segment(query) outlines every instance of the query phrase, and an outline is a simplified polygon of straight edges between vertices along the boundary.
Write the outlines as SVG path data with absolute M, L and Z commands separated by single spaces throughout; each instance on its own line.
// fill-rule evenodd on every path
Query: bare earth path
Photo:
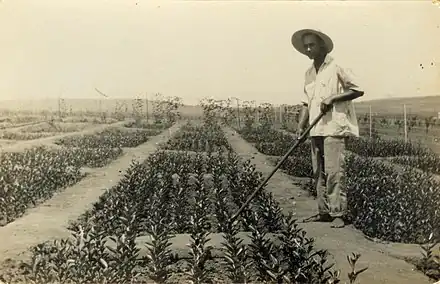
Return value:
M 75 220 L 93 205 L 105 191 L 118 183 L 125 171 L 130 165 L 133 160 L 141 161 L 145 159 L 156 150 L 158 144 L 167 141 L 172 134 L 180 128 L 181 124 L 178 123 L 156 136 L 151 137 L 149 141 L 135 148 L 125 149 L 123 156 L 116 160 L 106 167 L 97 169 L 90 169 L 88 176 L 76 184 L 55 195 L 54 197 L 35 208 L 30 209 L 24 216 L 5 226 L 0 228 L 0 264 L 8 259 L 12 259 L 17 260 L 26 258 L 28 248 L 49 240 L 62 238 L 71 236 L 67 228 L 70 220 Z
M 373 242 L 366 239 L 362 233 L 351 226 L 341 229 L 331 229 L 329 224 L 313 223 L 300 223 L 310 237 L 315 238 L 317 247 L 329 250 L 336 263 L 336 268 L 341 270 L 342 283 L 348 281 L 347 274 L 350 268 L 346 256 L 355 253 L 362 253 L 357 265 L 357 270 L 369 266 L 368 270 L 361 274 L 358 279 L 360 283 L 415 284 L 431 283 L 427 277 L 415 270 L 412 265 L 396 257 L 406 254 L 412 256 L 419 251 L 415 245 L 395 244 L 385 244 Z M 285 211 L 294 210 L 299 220 L 317 213 L 316 201 L 297 186 L 293 184 L 292 178 L 278 170 L 269 182 L 266 189 L 271 192 Z M 229 128 L 225 128 L 225 132 L 232 147 L 242 158 L 249 159 L 256 165 L 256 169 L 266 176 L 272 171 L 273 167 L 265 155 L 258 152 L 253 146 L 248 143 L 235 131 Z
M 123 121 L 110 124 L 104 124 L 91 127 L 81 131 L 64 133 L 63 134 L 46 137 L 43 138 L 24 141 L 17 141 L 13 144 L 4 146 L 0 148 L 0 152 L 21 152 L 29 148 L 39 146 L 54 146 L 54 142 L 62 138 L 66 138 L 79 135 L 84 135 L 91 134 L 108 129 L 109 128 L 120 127 L 124 125 L 128 121 Z
M 18 130 L 25 127 L 33 125 L 38 125 L 43 123 L 47 121 L 43 120 L 38 120 L 40 121 L 29 122 L 17 124 L 9 126 L 3 127 L 5 126 L 0 127 L 0 130 L 4 130 L 11 131 Z

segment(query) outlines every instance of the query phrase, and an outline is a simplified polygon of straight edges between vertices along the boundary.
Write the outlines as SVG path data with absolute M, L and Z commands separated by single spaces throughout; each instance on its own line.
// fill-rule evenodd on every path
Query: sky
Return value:
M 297 104 L 303 99 L 304 71 L 313 63 L 293 48 L 290 42 L 291 34 L 301 28 L 316 28 L 326 33 L 334 40 L 334 50 L 331 54 L 342 67 L 351 69 L 358 77 L 365 91 L 364 100 L 394 97 L 440 95 L 440 8 L 429 1 L 238 1 L 70 0 L 1 0 L 0 5 L 0 99 L 100 98 L 95 88 L 113 98 L 153 97 L 154 93 L 181 97 L 186 104 L 195 104 L 205 97 L 224 99 L 230 97 L 279 104 Z

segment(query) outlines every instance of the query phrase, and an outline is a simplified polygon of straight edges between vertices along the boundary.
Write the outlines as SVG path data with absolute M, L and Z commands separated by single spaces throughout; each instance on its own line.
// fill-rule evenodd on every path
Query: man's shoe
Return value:
M 333 218 L 328 214 L 317 214 L 315 215 L 310 217 L 303 220 L 303 223 L 316 222 L 332 222 L 333 220 Z
M 345 220 L 341 217 L 333 217 L 331 222 L 332 224 L 331 223 L 331 228 L 344 228 L 346 224 Z

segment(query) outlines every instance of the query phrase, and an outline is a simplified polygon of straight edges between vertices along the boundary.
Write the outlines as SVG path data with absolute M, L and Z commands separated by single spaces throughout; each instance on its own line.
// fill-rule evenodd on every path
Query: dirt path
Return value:
M 431 283 L 427 277 L 415 270 L 412 265 L 396 257 L 406 254 L 413 256 L 421 251 L 415 245 L 375 243 L 366 239 L 362 233 L 351 226 L 341 229 L 331 229 L 329 224 L 311 223 L 304 224 L 299 224 L 305 229 L 309 236 L 315 238 L 317 247 L 328 250 L 336 263 L 336 268 L 341 270 L 342 283 L 348 281 L 347 274 L 350 268 L 346 256 L 355 253 L 361 253 L 362 255 L 358 262 L 358 270 L 367 266 L 370 268 L 359 276 L 359 283 L 415 284 Z M 317 213 L 316 201 L 293 183 L 293 179 L 278 170 L 268 183 L 267 190 L 271 192 L 285 211 L 294 210 L 299 220 Z M 256 169 L 267 176 L 274 168 L 265 155 L 258 152 L 253 146 L 248 143 L 235 131 L 229 128 L 225 128 L 225 132 L 232 147 L 240 156 L 246 159 L 251 159 L 256 166 Z
M 1 139 L 0 140 L 0 148 L 5 146 L 15 144 L 19 142 L 17 140 Z
M 151 138 L 148 142 L 137 147 L 125 150 L 123 156 L 116 160 L 106 167 L 97 169 L 89 169 L 89 176 L 88 176 L 76 184 L 55 195 L 54 197 L 38 206 L 27 211 L 26 215 L 5 226 L 0 229 L 0 263 L 8 259 L 12 259 L 17 260 L 26 258 L 30 253 L 26 251 L 30 247 L 46 241 L 70 236 L 67 226 L 71 220 L 75 220 L 93 205 L 105 191 L 118 183 L 125 171 L 130 165 L 133 159 L 141 161 L 145 159 L 157 149 L 157 145 L 162 142 L 168 140 L 171 135 L 180 128 L 181 124 L 177 123 L 169 129 L 165 130 L 160 134 Z
M 80 131 L 74 132 L 70 132 L 43 138 L 31 140 L 22 141 L 18 141 L 11 145 L 6 145 L 0 148 L 0 152 L 21 152 L 29 148 L 39 146 L 51 146 L 56 140 L 73 136 L 89 134 L 92 134 L 99 131 L 102 131 L 109 128 L 120 127 L 127 123 L 127 121 L 121 121 L 123 122 L 118 122 L 111 124 L 104 124 L 85 129 Z
M 44 120 L 40 120 L 38 121 L 30 122 L 18 124 L 13 125 L 4 127 L 0 127 L 0 130 L 12 131 L 16 131 L 22 128 L 34 125 L 38 125 L 46 122 L 48 122 Z

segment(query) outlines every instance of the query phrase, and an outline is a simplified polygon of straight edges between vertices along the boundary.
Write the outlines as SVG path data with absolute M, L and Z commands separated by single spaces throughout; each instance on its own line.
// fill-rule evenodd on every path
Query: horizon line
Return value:
M 131 100 L 140 99 L 145 101 L 145 98 L 141 98 L 113 97 L 100 98 L 80 97 L 73 98 L 69 97 L 48 97 L 44 98 L 34 98 L 28 99 L 20 98 L 14 99 L 8 98 L 10 99 L 4 99 L 0 98 L 0 102 L 16 101 L 15 102 L 32 100 L 33 101 L 57 100 L 61 99 L 66 100 L 91 100 L 96 101 L 101 100 Z M 384 100 L 390 100 L 409 99 L 416 98 L 421 99 L 419 98 L 436 97 L 440 97 L 440 93 L 436 94 L 432 94 L 418 97 L 413 96 L 403 97 L 387 97 L 370 99 L 354 102 L 356 103 L 360 103 L 377 101 Z M 193 104 L 183 103 L 184 106 L 200 106 L 200 104 Z M 285 104 L 281 104 L 271 103 L 269 104 L 276 105 L 287 105 Z M 215 100 L 227 100 L 225 99 L 220 99 L 212 98 Z M 148 101 L 156 101 L 153 99 L 148 99 Z M 300 105 L 300 103 L 292 105 Z M 241 101 L 247 101 L 245 100 L 240 100 Z M 207 96 L 206 98 L 211 98 Z M 183 101 L 185 99 L 181 98 Z M 266 102 L 265 103 L 270 103 Z

